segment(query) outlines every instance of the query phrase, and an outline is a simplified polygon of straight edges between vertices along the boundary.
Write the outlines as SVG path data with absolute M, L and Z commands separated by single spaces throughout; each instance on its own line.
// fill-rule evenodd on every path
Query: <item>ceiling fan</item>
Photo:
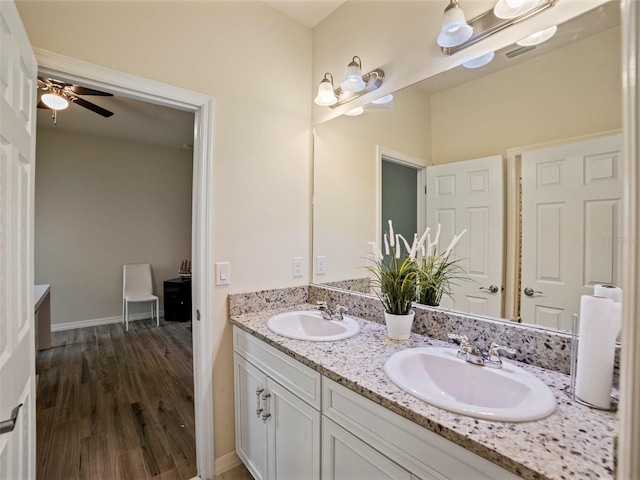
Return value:
M 109 117 L 113 115 L 112 112 L 82 98 L 80 96 L 92 95 L 97 96 L 113 96 L 113 94 L 100 91 L 68 83 L 55 79 L 38 76 L 38 88 L 45 91 L 42 95 L 38 104 L 38 108 L 49 109 L 53 111 L 52 117 L 55 125 L 57 122 L 57 111 L 67 108 L 70 103 L 74 103 L 90 110 L 104 117 Z

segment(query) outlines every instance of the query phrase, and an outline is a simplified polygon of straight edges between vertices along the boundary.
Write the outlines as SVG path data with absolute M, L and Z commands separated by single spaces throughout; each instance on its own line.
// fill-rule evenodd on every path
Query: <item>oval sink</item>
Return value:
M 421 347 L 401 351 L 391 356 L 385 364 L 385 372 L 396 385 L 410 394 L 430 404 L 455 413 L 488 420 L 512 422 L 523 422 L 541 419 L 553 413 L 556 407 L 555 396 L 548 386 L 536 377 L 523 369 L 507 362 L 503 362 L 502 368 L 498 369 L 471 364 L 457 357 L 457 350 L 453 348 L 429 347 Z
M 276 315 L 270 318 L 267 323 L 268 329 L 275 333 L 292 339 L 312 341 L 334 341 L 348 338 L 358 333 L 360 329 L 359 323 L 352 318 L 344 315 L 342 320 L 325 320 L 319 311 L 294 311 Z

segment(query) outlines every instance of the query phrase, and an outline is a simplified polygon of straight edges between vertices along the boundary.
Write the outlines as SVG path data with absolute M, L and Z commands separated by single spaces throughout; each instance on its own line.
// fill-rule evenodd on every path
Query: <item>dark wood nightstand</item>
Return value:
M 191 320 L 191 279 L 175 278 L 163 282 L 164 286 L 164 319 L 167 321 L 174 321 L 183 322 Z

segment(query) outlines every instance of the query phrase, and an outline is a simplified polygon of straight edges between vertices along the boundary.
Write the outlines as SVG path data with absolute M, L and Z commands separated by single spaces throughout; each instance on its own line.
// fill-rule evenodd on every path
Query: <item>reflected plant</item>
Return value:
M 441 230 L 440 223 L 435 238 L 431 243 L 431 235 L 427 232 L 427 245 L 426 252 L 423 248 L 422 254 L 416 261 L 418 270 L 417 289 L 417 302 L 423 304 L 431 306 L 439 306 L 443 295 L 452 296 L 451 288 L 459 281 L 471 280 L 466 271 L 460 264 L 460 259 L 450 259 L 453 250 L 466 231 L 464 230 L 453 238 L 449 246 L 444 253 L 438 255 L 437 251 Z

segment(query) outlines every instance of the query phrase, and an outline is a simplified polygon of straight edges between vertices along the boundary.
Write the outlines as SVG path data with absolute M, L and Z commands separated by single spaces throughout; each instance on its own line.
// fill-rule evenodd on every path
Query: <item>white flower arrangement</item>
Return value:
M 455 260 L 450 261 L 449 257 L 466 231 L 466 229 L 454 237 L 443 255 L 438 255 L 437 250 L 441 229 L 440 224 L 434 240 L 432 243 L 429 226 L 420 237 L 415 233 L 411 246 L 401 234 L 394 233 L 392 221 L 388 220 L 389 231 L 383 235 L 384 255 L 375 241 L 368 242 L 373 251 L 373 265 L 367 267 L 374 275 L 373 281 L 374 290 L 384 306 L 387 313 L 399 315 L 408 314 L 414 301 L 421 301 L 424 292 L 435 290 L 438 302 L 443 293 L 449 294 L 451 282 L 454 278 L 462 278 L 464 271 Z M 402 245 L 407 254 L 402 254 Z

